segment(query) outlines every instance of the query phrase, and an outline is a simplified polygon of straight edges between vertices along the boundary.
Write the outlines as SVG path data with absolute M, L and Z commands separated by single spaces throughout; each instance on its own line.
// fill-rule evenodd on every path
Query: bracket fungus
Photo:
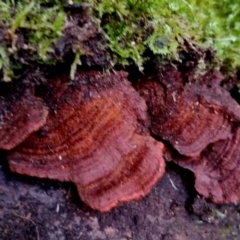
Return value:
M 236 120 L 234 112 L 240 109 L 239 105 L 227 94 L 219 87 L 218 88 L 214 85 L 209 87 L 202 83 L 202 81 L 189 83 L 185 83 L 180 73 L 174 67 L 169 67 L 156 77 L 137 83 L 136 88 L 142 97 L 146 100 L 151 120 L 151 129 L 154 134 L 169 142 L 179 153 L 185 156 L 192 157 L 198 156 L 207 145 L 230 136 L 233 128 L 235 120 L 239 121 L 240 117 Z M 216 78 L 222 77 L 215 73 Z M 202 77 L 206 78 L 207 76 Z
M 181 157 L 174 159 L 179 165 L 190 170 L 194 172 L 195 176 L 195 188 L 200 194 L 216 203 L 237 203 L 240 199 L 240 181 L 239 177 L 240 171 L 240 127 L 231 137 L 224 140 L 220 140 L 214 143 L 209 145 L 198 157 L 190 159 Z
M 45 124 L 48 113 L 48 111 L 43 102 L 40 98 L 36 97 L 28 92 L 27 92 L 20 97 L 15 96 L 13 99 L 8 99 L 4 97 L 0 97 L 0 149 L 9 150 L 13 148 L 19 144 L 25 139 L 33 132 L 37 130 Z
M 220 82 L 222 78 L 221 74 L 215 70 L 207 73 L 195 81 L 188 82 L 184 82 L 183 77 L 179 71 L 169 66 L 166 71 L 160 73 L 157 79 L 150 79 L 139 83 L 135 86 L 139 91 L 141 96 L 146 100 L 151 120 L 151 128 L 153 133 L 170 143 L 170 145 L 179 153 L 171 153 L 167 149 L 165 157 L 168 159 L 170 154 L 170 159 L 174 161 L 181 166 L 194 172 L 196 181 L 195 184 L 196 189 L 199 193 L 217 203 L 228 203 L 240 201 L 240 181 L 239 177 L 240 169 L 240 152 L 239 148 L 240 142 L 240 107 L 227 91 L 220 86 Z
M 92 71 L 78 73 L 75 80 L 70 82 L 67 76 L 49 82 L 39 93 L 48 105 L 49 115 L 46 123 L 39 131 L 32 134 L 21 144 L 8 154 L 8 159 L 11 170 L 23 174 L 40 177 L 74 182 L 83 201 L 93 208 L 102 211 L 107 211 L 121 202 L 138 199 L 147 194 L 156 183 L 163 176 L 165 169 L 165 164 L 162 156 L 163 144 L 152 139 L 148 132 L 148 122 L 146 105 L 144 101 L 126 79 L 126 75 L 123 71 L 110 75 Z

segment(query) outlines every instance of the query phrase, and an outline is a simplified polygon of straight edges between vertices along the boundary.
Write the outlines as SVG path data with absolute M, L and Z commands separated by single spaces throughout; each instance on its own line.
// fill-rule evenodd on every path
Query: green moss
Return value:
M 102 21 L 102 26 L 106 32 L 109 40 L 109 46 L 113 53 L 117 62 L 121 62 L 127 65 L 131 60 L 141 66 L 144 60 L 143 55 L 146 49 L 150 48 L 154 54 L 164 55 L 171 59 L 178 59 L 177 49 L 185 47 L 182 45 L 183 39 L 194 42 L 205 47 L 211 47 L 215 50 L 220 59 L 235 67 L 240 65 L 240 2 L 237 0 L 224 0 L 220 1 L 216 0 L 200 0 L 174 0 L 172 1 L 164 0 L 89 0 L 93 5 Z
M 156 55 L 163 56 L 171 60 L 179 58 L 178 54 L 179 50 L 184 48 L 183 40 L 195 43 L 204 47 L 212 47 L 217 53 L 217 55 L 222 62 L 226 62 L 232 68 L 240 66 L 240 4 L 238 0 L 224 0 L 220 1 L 216 0 L 202 0 L 200 1 L 194 0 L 87 0 L 83 1 L 79 0 L 73 1 L 79 5 L 83 2 L 87 2 L 91 4 L 94 16 L 98 18 L 101 24 L 101 28 L 105 31 L 108 42 L 108 48 L 111 53 L 113 64 L 120 64 L 127 65 L 133 63 L 137 64 L 141 70 L 145 59 L 145 52 L 149 49 Z M 55 62 L 49 60 L 49 54 L 52 50 L 52 47 L 63 31 L 66 14 L 63 9 L 63 5 L 68 1 L 46 0 L 37 1 L 29 0 L 9 0 L 0 2 L 0 68 L 2 69 L 5 81 L 10 80 L 13 74 L 14 64 L 14 60 L 18 61 L 20 52 L 27 49 L 31 61 L 38 61 L 46 64 Z M 71 69 L 71 75 L 74 75 L 74 70 L 79 63 L 78 59 L 75 58 L 74 63 Z M 18 41 L 22 36 L 24 44 Z M 2 37 L 3 33 L 8 36 L 8 39 Z M 82 53 L 77 53 L 78 58 Z
M 36 1 L 28 0 L 17 1 L 9 0 L 4 2 L 0 2 L 0 46 L 0 67 L 3 71 L 3 81 L 10 81 L 13 75 L 13 70 L 16 66 L 15 62 L 20 62 L 21 54 L 25 56 L 27 55 L 28 62 L 37 61 L 45 63 L 49 63 L 48 55 L 51 51 L 53 45 L 58 39 L 62 33 L 66 16 L 63 10 L 61 1 L 54 1 L 46 0 Z

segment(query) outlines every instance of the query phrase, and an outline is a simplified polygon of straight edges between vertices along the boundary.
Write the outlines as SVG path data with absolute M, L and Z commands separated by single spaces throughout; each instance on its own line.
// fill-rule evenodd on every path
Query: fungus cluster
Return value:
M 14 97 L 11 102 L 1 96 L 0 101 L 0 140 L 0 148 L 8 150 L 7 157 L 11 171 L 32 176 L 73 182 L 77 187 L 81 199 L 92 208 L 102 211 L 107 211 L 121 202 L 139 199 L 147 194 L 163 175 L 165 170 L 164 156 L 170 155 L 171 159 L 181 166 L 194 172 L 196 178 L 195 187 L 199 193 L 217 203 L 227 203 L 240 201 L 240 147 L 240 107 L 225 89 L 220 86 L 222 75 L 216 71 L 211 71 L 194 80 L 186 81 L 183 73 L 171 66 L 167 66 L 157 74 L 144 80 L 137 82 L 133 88 L 127 80 L 127 73 L 119 71 L 112 74 L 106 74 L 95 71 L 78 72 L 74 80 L 70 80 L 68 76 L 63 75 L 37 87 L 36 96 L 28 91 L 21 97 Z M 153 136 L 158 136 L 167 145 L 172 147 L 166 147 L 161 141 L 157 141 L 150 135 L 149 128 Z M 174 148 L 174 153 L 169 150 Z
M 151 129 L 154 134 L 160 137 L 171 145 L 178 152 L 178 156 L 172 154 L 171 158 L 178 164 L 194 172 L 196 180 L 195 185 L 196 189 L 199 193 L 217 203 L 227 203 L 240 201 L 240 181 L 239 177 L 240 165 L 239 145 L 240 143 L 240 107 L 227 91 L 222 88 L 219 84 L 222 78 L 221 74 L 216 71 L 209 72 L 195 81 L 185 82 L 183 76 L 179 71 L 172 67 L 168 67 L 156 77 L 140 82 L 136 86 L 140 94 L 146 101 L 149 110 L 151 121 Z
M 123 72 L 112 75 L 102 74 L 95 72 L 79 73 L 70 86 L 68 77 L 53 80 L 41 89 L 40 94 L 45 101 L 49 110 L 49 114 L 45 125 L 39 130 L 31 135 L 21 144 L 8 153 L 9 164 L 12 171 L 33 176 L 74 182 L 83 201 L 93 208 L 102 211 L 107 211 L 121 202 L 137 199 L 147 194 L 156 183 L 163 175 L 165 170 L 165 164 L 162 156 L 163 144 L 150 137 L 147 129 L 148 125 L 147 110 L 145 102 L 131 86 Z

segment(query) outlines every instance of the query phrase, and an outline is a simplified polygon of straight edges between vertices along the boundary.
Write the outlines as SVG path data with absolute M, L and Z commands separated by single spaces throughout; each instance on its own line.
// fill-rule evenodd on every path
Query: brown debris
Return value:
M 225 90 L 218 86 L 221 76 L 217 72 L 209 73 L 197 82 L 185 83 L 180 73 L 172 67 L 169 67 L 156 78 L 147 80 L 139 83 L 136 87 L 139 91 L 141 96 L 146 100 L 151 120 L 151 129 L 154 134 L 170 142 L 173 147 L 181 154 L 185 156 L 192 157 L 198 156 L 201 152 L 208 144 L 213 143 L 219 140 L 228 138 L 231 134 L 234 123 L 239 121 L 240 117 L 240 107 L 230 96 Z M 212 82 L 203 82 L 213 78 Z
M 88 11 L 81 11 L 84 9 L 69 9 L 69 18 L 66 22 L 63 35 L 59 39 L 57 43 L 55 44 L 53 54 L 52 52 L 52 57 L 61 60 L 65 58 L 70 54 L 71 54 L 73 49 L 77 52 L 81 52 L 81 64 L 89 66 L 102 66 L 105 70 L 107 66 L 110 66 L 110 59 L 107 53 L 106 48 L 106 42 L 105 35 L 100 29 L 96 21 Z
M 147 129 L 148 123 L 145 103 L 127 81 L 125 73 L 121 72 L 111 75 L 101 74 L 96 72 L 78 73 L 74 82 L 68 82 L 67 76 L 60 80 L 54 80 L 39 92 L 47 103 L 50 110 L 46 125 L 39 131 L 33 134 L 23 143 L 8 155 L 9 164 L 12 171 L 33 176 L 74 182 L 77 186 L 81 199 L 90 206 L 101 211 L 107 211 L 121 202 L 138 199 L 146 195 L 163 175 L 165 166 L 162 156 L 163 144 L 157 142 L 149 136 Z
M 25 93 L 20 97 L 16 97 L 12 99 L 8 99 L 4 97 L 0 97 L 0 149 L 9 150 L 13 148 L 19 144 L 29 136 L 33 132 L 37 130 L 45 124 L 48 112 L 42 100 L 36 97 L 29 93 Z

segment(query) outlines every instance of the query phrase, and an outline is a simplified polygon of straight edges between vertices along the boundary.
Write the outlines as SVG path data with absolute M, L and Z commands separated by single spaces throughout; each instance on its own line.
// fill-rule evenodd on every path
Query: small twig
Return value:
M 172 186 L 175 190 L 179 190 L 175 185 L 171 178 L 168 176 L 170 182 Z
M 37 240 L 40 240 L 38 226 L 37 225 L 32 219 L 25 217 L 22 216 L 17 214 L 17 213 L 11 211 L 5 210 L 4 211 L 14 215 L 27 221 L 29 221 L 33 224 L 35 225 L 37 237 Z

